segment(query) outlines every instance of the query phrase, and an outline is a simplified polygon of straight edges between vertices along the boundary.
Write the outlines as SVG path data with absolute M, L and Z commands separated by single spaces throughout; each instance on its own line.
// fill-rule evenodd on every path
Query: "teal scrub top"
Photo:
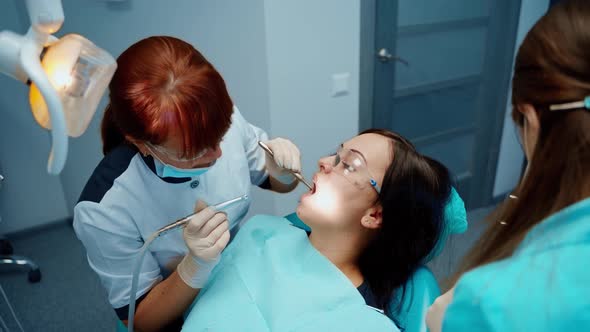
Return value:
M 457 284 L 452 302 L 448 308 L 443 321 L 443 331 L 533 331 L 537 332 L 550 331 L 590 331 L 590 198 L 568 207 L 548 218 L 533 228 L 510 258 L 483 266 L 465 274 Z

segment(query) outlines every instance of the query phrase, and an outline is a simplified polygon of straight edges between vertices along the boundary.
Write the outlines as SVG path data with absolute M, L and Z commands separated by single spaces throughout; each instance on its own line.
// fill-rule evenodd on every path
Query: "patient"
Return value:
M 403 286 L 436 245 L 444 226 L 444 211 L 452 191 L 448 170 L 440 163 L 418 153 L 410 142 L 396 134 L 385 130 L 368 130 L 342 144 L 335 154 L 321 159 L 318 170 L 313 179 L 314 189 L 303 195 L 297 209 L 297 215 L 312 230 L 307 232 L 290 224 L 286 219 L 272 216 L 257 216 L 247 222 L 224 252 L 220 262 L 194 303 L 183 330 L 240 331 L 395 331 L 394 317 L 403 296 Z

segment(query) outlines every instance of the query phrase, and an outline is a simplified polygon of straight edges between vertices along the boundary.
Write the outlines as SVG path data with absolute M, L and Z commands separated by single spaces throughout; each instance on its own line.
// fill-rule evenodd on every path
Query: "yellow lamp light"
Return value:
M 68 135 L 72 137 L 78 137 L 86 130 L 95 112 L 99 102 L 111 79 L 116 68 L 116 62 L 109 54 L 80 35 L 70 34 L 49 45 L 42 59 L 42 66 L 51 84 L 59 96 L 63 109 Z M 35 119 L 41 126 L 47 129 L 52 129 L 48 109 L 44 99 L 36 84 L 32 83 L 30 91 L 30 99 L 31 109 Z

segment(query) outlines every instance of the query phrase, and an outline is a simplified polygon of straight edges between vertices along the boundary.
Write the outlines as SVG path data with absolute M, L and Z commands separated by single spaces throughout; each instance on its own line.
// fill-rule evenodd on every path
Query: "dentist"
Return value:
M 183 313 L 194 299 L 230 238 L 230 232 L 247 213 L 250 201 L 239 204 L 222 213 L 206 209 L 191 222 L 190 232 L 176 232 L 158 239 L 150 248 L 142 267 L 137 294 L 129 294 L 135 256 L 148 236 L 169 222 L 192 213 L 198 199 L 213 204 L 249 193 L 251 184 L 278 192 L 287 192 L 296 188 L 297 182 L 288 170 L 301 171 L 299 149 L 289 140 L 278 138 L 270 140 L 265 132 L 247 122 L 231 100 L 222 76 L 192 45 L 172 37 L 157 36 L 141 40 L 124 51 L 117 60 L 118 68 L 109 87 L 111 96 L 102 121 L 103 158 L 89 179 L 74 210 L 74 230 L 86 249 L 89 265 L 98 275 L 119 318 L 126 322 L 130 297 L 136 300 L 135 327 L 140 331 L 180 330 Z M 258 141 L 264 141 L 274 153 L 274 158 L 268 157 L 258 146 Z

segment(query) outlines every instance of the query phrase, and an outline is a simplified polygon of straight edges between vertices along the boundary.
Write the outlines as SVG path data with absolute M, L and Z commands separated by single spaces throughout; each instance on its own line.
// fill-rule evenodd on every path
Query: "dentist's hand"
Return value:
M 444 294 L 438 297 L 434 302 L 429 308 L 426 315 L 426 323 L 428 327 L 431 332 L 441 332 L 442 328 L 443 319 L 448 306 L 452 302 L 454 293 L 454 287 Z
M 296 145 L 288 139 L 280 138 L 276 138 L 271 140 L 263 142 L 270 148 L 274 155 L 274 158 L 267 155 L 266 162 L 266 168 L 271 176 L 283 184 L 290 184 L 296 180 L 290 171 L 301 172 L 301 161 L 300 152 Z
M 199 201 L 195 209 L 197 213 L 190 221 L 184 229 L 183 234 L 184 241 L 188 248 L 189 252 L 178 265 L 177 271 L 182 280 L 188 285 L 193 288 L 202 288 L 206 282 L 211 272 L 219 260 L 220 255 L 222 251 L 227 245 L 230 239 L 229 224 L 226 213 L 218 212 L 208 207 L 203 203 Z

